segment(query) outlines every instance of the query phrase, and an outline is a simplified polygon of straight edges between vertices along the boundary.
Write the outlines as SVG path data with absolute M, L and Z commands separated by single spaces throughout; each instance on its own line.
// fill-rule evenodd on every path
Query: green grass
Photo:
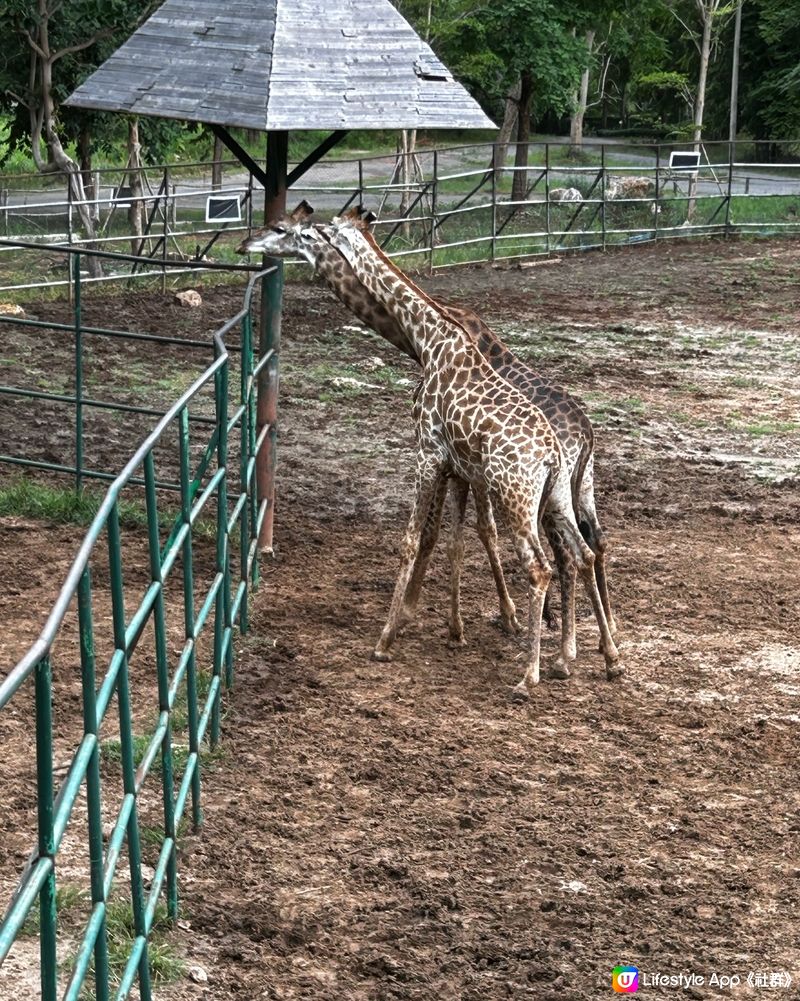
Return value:
M 89 905 L 91 898 L 88 892 L 78 887 L 68 884 L 63 884 L 56 887 L 56 910 L 59 922 L 71 923 L 74 919 L 76 912 L 82 912 Z M 30 937 L 38 935 L 40 926 L 39 907 L 35 904 L 26 918 L 20 931 L 20 935 Z
M 0 517 L 7 516 L 19 517 L 63 524 L 90 526 L 99 509 L 105 494 L 86 487 L 80 494 L 74 488 L 53 486 L 39 481 L 20 476 L 5 486 L 0 487 Z M 145 505 L 121 498 L 118 503 L 120 523 L 123 528 L 142 530 L 147 529 L 147 514 Z M 160 528 L 162 532 L 171 528 L 180 513 L 179 507 L 164 504 L 159 512 Z M 210 518 L 201 518 L 194 523 L 195 536 L 214 537 L 216 530 L 215 521 Z
M 106 913 L 109 971 L 109 980 L 113 993 L 118 987 L 137 936 L 135 928 L 132 906 L 127 900 L 115 899 L 108 902 Z M 151 979 L 154 986 L 161 986 L 175 982 L 185 975 L 186 965 L 168 938 L 171 926 L 165 905 L 159 902 L 156 908 L 150 935 L 148 939 L 148 956 Z M 81 1001 L 93 1001 L 95 996 L 92 984 L 94 967 L 92 962 L 81 996 Z M 71 970 L 75 962 L 74 956 L 67 964 Z

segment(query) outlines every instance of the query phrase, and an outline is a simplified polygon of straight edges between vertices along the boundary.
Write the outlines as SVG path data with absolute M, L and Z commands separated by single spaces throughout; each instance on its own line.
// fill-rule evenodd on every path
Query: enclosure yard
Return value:
M 493 626 L 496 598 L 488 564 L 473 528 L 468 531 L 463 597 L 468 646 L 456 651 L 446 646 L 447 560 L 439 545 L 417 620 L 400 639 L 391 665 L 368 660 L 387 610 L 410 501 L 414 365 L 359 327 L 322 284 L 288 282 L 283 329 L 276 556 L 265 572 L 223 725 L 223 767 L 204 772 L 205 828 L 182 836 L 183 920 L 171 937 L 179 955 L 208 972 L 207 984 L 185 979 L 156 991 L 164 999 L 370 999 L 591 1001 L 610 996 L 611 968 L 627 961 L 650 973 L 800 972 L 796 917 L 800 899 L 800 797 L 796 782 L 800 681 L 800 375 L 799 245 L 787 241 L 663 244 L 504 269 L 460 268 L 421 282 L 433 295 L 477 309 L 518 353 L 583 398 L 597 430 L 598 507 L 611 544 L 611 586 L 627 673 L 619 683 L 607 683 L 588 602 L 579 601 L 579 660 L 570 682 L 543 681 L 528 706 L 512 705 L 508 693 L 522 674 L 522 646 Z M 1 519 L 0 606 L 4 666 L 37 633 L 82 531 L 9 516 Z M 86 322 L 175 333 L 177 323 L 201 337 L 239 307 L 239 287 L 208 290 L 202 311 L 189 313 L 146 293 L 86 297 Z M 133 394 L 156 403 L 173 393 L 172 353 L 139 360 Z M 19 872 L 32 842 L 3 811 L 0 872 Z M 6 732 L 2 779 L 15 782 L 21 827 L 32 824 L 30 794 Z M 95 439 L 103 461 L 127 459 L 132 442 L 110 425 Z M 50 378 L 68 384 L 70 353 L 44 338 Z M 507 544 L 504 565 L 518 605 L 523 602 L 523 579 Z M 109 385 L 126 379 L 109 349 L 100 367 Z M 6 449 L 26 430 L 21 421 L 5 421 Z M 62 316 L 66 306 L 30 303 L 37 316 Z M 556 633 L 546 635 L 543 668 L 557 652 Z M 61 691 L 80 684 L 61 660 Z M 686 997 L 732 996 L 706 985 Z M 647 998 L 674 998 L 678 991 L 649 988 Z M 5 366 L 34 364 L 28 351 Z M 733 997 L 759 997 L 744 984 Z

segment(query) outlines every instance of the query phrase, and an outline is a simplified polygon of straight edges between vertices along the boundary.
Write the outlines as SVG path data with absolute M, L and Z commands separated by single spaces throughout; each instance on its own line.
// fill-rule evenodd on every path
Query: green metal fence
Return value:
M 0 964 L 6 958 L 38 899 L 42 1000 L 54 1001 L 59 994 L 70 1001 L 84 997 L 92 979 L 96 999 L 126 998 L 137 980 L 142 1001 L 152 998 L 148 945 L 159 901 L 165 895 L 169 918 L 176 918 L 178 905 L 177 830 L 188 811 L 195 826 L 200 824 L 200 778 L 204 742 L 213 746 L 220 737 L 222 691 L 232 685 L 234 630 L 248 631 L 248 595 L 258 581 L 257 539 L 269 502 L 256 499 L 256 461 L 273 427 L 256 427 L 256 391 L 259 380 L 277 368 L 277 356 L 264 337 L 254 357 L 254 315 L 257 289 L 263 297 L 280 273 L 275 267 L 253 274 L 248 283 L 242 310 L 212 336 L 213 360 L 162 416 L 107 490 L 39 638 L 0 684 L 0 713 L 10 711 L 33 686 L 36 717 L 36 778 L 38 839 L 0 926 Z M 88 876 L 91 910 L 67 969 L 59 970 L 56 899 L 59 852 L 76 805 L 84 795 L 88 826 Z M 83 730 L 59 789 L 54 774 L 53 649 L 72 602 L 77 601 Z M 148 583 L 135 610 L 127 616 L 124 576 L 128 554 L 121 537 L 121 493 L 136 483 L 143 489 Z M 157 718 L 144 747 L 136 746 L 131 701 L 131 663 L 148 646 L 157 677 Z M 110 981 L 106 920 L 109 902 L 120 894 L 120 885 L 130 900 L 135 936 L 117 984 Z M 116 695 L 122 786 L 121 807 L 110 822 L 101 769 L 101 728 Z M 87 332 L 80 320 L 80 255 L 74 254 L 75 299 L 76 393 L 67 399 L 76 409 L 75 465 L 34 463 L 74 473 L 79 486 L 85 474 L 82 458 L 82 407 L 99 402 L 82 399 L 82 339 Z M 160 781 L 161 845 L 148 889 L 142 874 L 140 797 L 148 778 Z M 194 554 L 199 518 L 213 512 L 213 569 L 204 591 L 198 587 Z M 174 663 L 168 653 L 167 580 L 175 579 L 183 618 L 183 645 Z M 172 723 L 177 702 L 185 706 L 188 751 L 177 762 Z M 214 416 L 195 424 L 189 408 L 204 389 L 213 389 Z M 177 471 L 177 483 L 159 478 L 160 455 L 172 437 L 178 444 L 169 466 Z M 110 638 L 93 619 L 93 607 L 110 593 Z M 174 488 L 179 498 L 178 516 L 165 519 L 162 486 Z M 207 666 L 210 677 L 206 694 L 199 691 L 199 672 Z M 231 358 L 240 353 L 238 386 L 233 387 Z M 237 328 L 242 335 L 235 354 L 225 341 Z M 114 649 L 101 674 L 98 647 Z M 99 561 L 103 575 L 102 596 L 93 581 Z M 128 858 L 128 878 L 118 872 L 125 848 Z M 192 460 L 194 444 L 202 446 L 198 463 Z M 239 462 L 228 464 L 235 451 Z

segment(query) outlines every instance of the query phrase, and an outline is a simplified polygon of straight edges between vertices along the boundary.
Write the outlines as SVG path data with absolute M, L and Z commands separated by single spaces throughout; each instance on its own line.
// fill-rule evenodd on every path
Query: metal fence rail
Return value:
M 567 142 L 530 143 L 527 164 L 516 166 L 506 158 L 496 168 L 493 143 L 438 149 L 422 147 L 413 154 L 379 154 L 351 160 L 321 160 L 291 190 L 298 200 L 305 196 L 323 215 L 331 215 L 359 199 L 380 212 L 388 251 L 431 268 L 457 263 L 533 256 L 563 249 L 582 249 L 665 238 L 754 232 L 793 233 L 800 231 L 800 165 L 792 160 L 790 144 L 771 144 L 786 151 L 781 163 L 765 163 L 756 157 L 751 143 L 706 142 L 697 171 L 670 170 L 670 154 L 694 149 L 692 143 L 587 143 L 581 156 L 573 157 Z M 226 163 L 224 186 L 212 182 L 212 164 L 172 165 L 98 171 L 85 204 L 97 218 L 97 234 L 90 238 L 77 227 L 78 204 L 65 191 L 28 188 L 42 179 L 0 176 L 0 236 L 59 243 L 114 249 L 129 241 L 143 260 L 92 280 L 109 281 L 158 277 L 165 283 L 169 263 L 212 255 L 232 261 L 231 235 L 238 241 L 263 215 L 263 190 L 242 167 Z M 16 278 L 0 250 L 0 290 L 70 285 L 70 276 L 26 271 L 23 278 Z M 216 225 L 205 222 L 205 201 L 211 196 L 238 196 L 242 207 L 240 223 Z M 650 180 L 650 190 L 638 197 L 615 194 L 614 180 L 636 176 Z M 127 212 L 139 204 L 143 208 L 144 233 L 136 235 L 127 224 Z M 581 202 L 558 201 L 558 188 L 578 190 Z M 130 174 L 136 174 L 141 197 L 131 195 Z
M 257 539 L 269 500 L 256 501 L 255 461 L 272 427 L 256 428 L 256 387 L 260 374 L 278 363 L 271 346 L 254 358 L 253 321 L 255 294 L 274 267 L 251 276 L 241 311 L 212 336 L 213 360 L 162 416 L 108 488 L 39 638 L 0 683 L 0 713 L 7 712 L 33 686 L 36 716 L 36 775 L 38 840 L 0 925 L 0 964 L 6 958 L 38 898 L 42 1001 L 55 1001 L 59 993 L 58 936 L 56 902 L 58 858 L 75 806 L 84 793 L 88 823 L 90 908 L 61 997 L 73 1001 L 82 997 L 92 968 L 97 1001 L 126 998 L 137 978 L 142 1001 L 152 998 L 148 945 L 162 893 L 171 919 L 178 909 L 177 830 L 188 809 L 195 826 L 200 823 L 200 778 L 203 741 L 215 746 L 220 734 L 222 691 L 233 684 L 233 631 L 248 631 L 248 594 L 258 581 Z M 72 601 L 77 601 L 82 700 L 82 733 L 58 790 L 54 773 L 53 649 Z M 134 610 L 126 615 L 125 569 L 131 562 L 122 544 L 120 507 L 122 490 L 137 482 L 144 486 L 148 585 Z M 131 700 L 131 665 L 147 646 L 155 664 L 158 715 L 141 753 L 136 752 Z M 101 782 L 101 728 L 116 694 L 123 795 L 105 844 L 103 827 L 110 807 Z M 140 796 L 149 776 L 160 769 L 162 816 L 158 860 L 147 891 L 142 873 Z M 117 986 L 111 984 L 106 921 L 109 902 L 119 896 L 122 883 L 127 884 L 135 935 Z M 171 522 L 162 518 L 156 450 L 164 447 L 171 433 L 177 442 L 179 514 Z M 214 560 L 208 587 L 199 590 L 194 548 L 198 520 L 204 510 L 214 513 Z M 183 622 L 183 645 L 175 663 L 170 663 L 167 638 L 167 580 L 177 578 Z M 102 596 L 93 582 L 92 563 L 97 561 L 110 584 L 110 637 L 93 620 L 93 607 Z M 182 771 L 176 764 L 173 718 L 178 700 L 186 704 L 188 751 Z M 214 415 L 210 424 L 193 425 L 190 409 L 204 388 L 213 389 Z M 225 338 L 237 328 L 240 332 L 238 386 L 231 385 L 231 351 Z M 202 461 L 192 469 L 192 434 L 202 434 Z M 201 697 L 197 677 L 206 662 L 211 670 L 207 693 Z M 114 650 L 103 670 L 98 662 L 98 645 Z M 126 845 L 129 867 L 127 880 L 117 871 Z M 76 476 L 81 477 L 80 421 L 78 417 Z M 76 304 L 80 302 L 80 260 L 75 256 Z M 237 444 L 238 464 L 231 464 L 229 444 Z M 214 636 L 208 651 L 201 639 L 207 630 Z M 105 535 L 106 556 L 99 544 Z

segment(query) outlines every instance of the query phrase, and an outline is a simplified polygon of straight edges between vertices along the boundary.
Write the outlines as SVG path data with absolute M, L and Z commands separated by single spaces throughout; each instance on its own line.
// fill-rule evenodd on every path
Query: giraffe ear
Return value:
M 353 224 L 357 224 L 360 214 L 360 206 L 350 208 L 343 212 L 338 218 L 338 221 Z
M 306 200 L 302 200 L 293 211 L 291 214 L 291 219 L 295 222 L 301 222 L 308 219 L 313 215 L 314 209 Z
M 357 228 L 363 232 L 367 232 L 372 224 L 377 218 L 376 214 L 369 210 L 365 209 L 363 205 L 359 205 L 357 211 L 357 216 L 354 222 Z

